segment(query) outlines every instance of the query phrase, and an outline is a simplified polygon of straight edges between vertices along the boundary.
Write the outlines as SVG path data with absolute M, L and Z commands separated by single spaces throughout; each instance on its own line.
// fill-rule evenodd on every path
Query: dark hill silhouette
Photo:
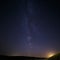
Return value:
M 2 59 L 6 60 L 4 59 L 10 59 L 21 60 L 45 60 L 47 58 L 41 58 L 35 57 L 23 56 L 12 56 L 0 55 L 0 60 Z
M 60 60 L 60 53 L 57 54 L 49 58 L 48 60 Z

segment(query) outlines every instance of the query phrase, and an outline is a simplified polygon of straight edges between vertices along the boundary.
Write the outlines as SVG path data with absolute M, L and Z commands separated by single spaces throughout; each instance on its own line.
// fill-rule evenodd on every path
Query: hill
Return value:
M 46 58 L 42 58 L 34 57 L 22 56 L 10 56 L 0 55 L 0 60 L 3 59 L 5 60 L 6 59 L 10 60 L 9 59 L 21 60 L 46 60 Z
M 60 53 L 57 54 L 49 58 L 48 60 L 60 60 Z

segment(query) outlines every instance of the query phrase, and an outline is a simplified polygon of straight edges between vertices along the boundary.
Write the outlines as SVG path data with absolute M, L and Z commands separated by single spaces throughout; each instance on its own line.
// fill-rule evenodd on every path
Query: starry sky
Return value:
M 10 55 L 14 56 L 15 55 L 24 56 L 28 56 L 41 57 L 39 56 L 45 57 L 46 53 L 47 52 L 51 51 L 56 52 L 60 52 L 60 20 L 59 22 L 60 18 L 60 5 L 59 1 L 55 0 L 57 1 L 45 0 L 47 1 L 43 0 L 4 0 L 6 1 L 1 1 L 0 4 L 1 4 L 0 7 L 1 8 L 0 11 L 0 54 L 6 55 Z

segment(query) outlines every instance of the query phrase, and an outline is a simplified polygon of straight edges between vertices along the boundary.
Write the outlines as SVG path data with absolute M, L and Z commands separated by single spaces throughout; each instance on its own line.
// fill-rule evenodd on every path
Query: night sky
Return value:
M 59 22 L 60 18 L 60 2 L 56 0 L 57 1 L 47 0 L 4 0 L 6 1 L 1 1 L 0 4 L 0 54 L 5 55 L 10 55 L 14 56 L 12 55 L 26 56 L 30 56 L 41 57 L 39 56 L 45 57 L 47 52 L 51 52 L 52 51 L 57 53 L 60 52 L 60 20 Z

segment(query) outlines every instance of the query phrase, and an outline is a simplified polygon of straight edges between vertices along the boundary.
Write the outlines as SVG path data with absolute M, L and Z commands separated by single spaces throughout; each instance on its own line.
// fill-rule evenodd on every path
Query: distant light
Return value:
M 20 56 L 17 54 L 13 54 L 10 56 Z
M 52 52 L 49 52 L 47 55 L 48 58 L 54 56 L 56 54 Z

